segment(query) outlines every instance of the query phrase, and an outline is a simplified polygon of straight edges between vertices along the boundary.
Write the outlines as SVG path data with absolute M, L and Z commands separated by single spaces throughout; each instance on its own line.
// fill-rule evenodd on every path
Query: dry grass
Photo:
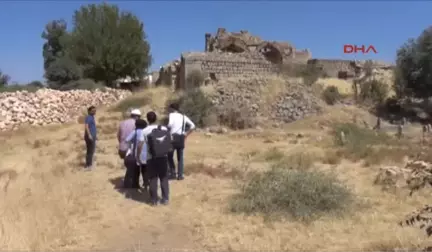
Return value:
M 142 202 L 141 196 L 126 198 L 116 187 L 124 173 L 121 162 L 118 158 L 114 130 L 121 116 L 121 112 L 98 111 L 97 118 L 105 118 L 100 123 L 101 133 L 97 148 L 95 171 L 83 172 L 81 168 L 84 157 L 84 144 L 82 138 L 82 124 L 66 125 L 55 129 L 47 128 L 37 128 L 2 134 L 0 180 L 0 214 L 0 249 L 5 250 L 106 250 L 128 249 L 154 251 L 158 249 L 225 251 L 265 250 L 292 251 L 345 251 L 349 250 L 386 251 L 401 247 L 412 248 L 424 247 L 427 242 L 422 231 L 414 228 L 400 228 L 397 224 L 404 215 L 428 202 L 430 196 L 428 192 L 421 192 L 410 197 L 404 194 L 388 194 L 372 184 L 377 171 L 373 166 L 367 169 L 345 159 L 328 166 L 318 162 L 329 149 L 331 125 L 336 121 L 349 121 L 355 111 L 335 107 L 325 115 L 300 121 L 282 129 L 237 132 L 208 137 L 203 133 L 194 133 L 187 141 L 185 169 L 188 175 L 184 181 L 171 181 L 171 205 L 154 208 Z M 356 209 L 338 218 L 325 214 L 311 223 L 305 223 L 287 219 L 269 222 L 261 215 L 234 214 L 228 211 L 232 197 L 242 191 L 238 181 L 247 182 L 257 174 L 265 174 L 273 164 L 283 162 L 306 168 L 308 163 L 313 163 L 320 174 L 335 174 L 334 178 L 346 185 L 355 196 L 365 202 L 367 207 Z M 142 107 L 143 111 L 151 109 L 161 112 L 170 93 L 165 89 L 145 90 L 161 98 Z M 277 150 L 285 155 L 270 154 L 269 150 Z M 309 173 L 315 170 L 305 169 Z

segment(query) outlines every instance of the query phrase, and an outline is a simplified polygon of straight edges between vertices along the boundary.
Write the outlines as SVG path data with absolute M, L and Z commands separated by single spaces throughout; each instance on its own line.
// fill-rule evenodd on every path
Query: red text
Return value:
M 345 54 L 356 54 L 359 52 L 361 52 L 363 54 L 367 54 L 372 52 L 376 54 L 377 52 L 377 51 L 373 45 L 367 45 L 369 46 L 364 45 L 360 45 L 362 46 L 355 45 L 345 44 L 343 48 Z

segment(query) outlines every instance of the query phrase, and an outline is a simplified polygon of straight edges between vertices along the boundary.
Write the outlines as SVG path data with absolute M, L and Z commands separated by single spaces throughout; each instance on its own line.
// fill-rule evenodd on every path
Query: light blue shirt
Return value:
M 135 153 L 134 154 L 138 162 L 138 157 L 142 164 L 145 164 L 147 160 L 147 144 L 146 144 L 143 132 L 143 129 L 138 129 L 133 131 L 127 136 L 126 141 L 126 142 L 130 144 L 129 150 L 133 151 L 135 147 L 134 145 L 135 143 L 144 142 L 144 144 L 141 152 L 139 156 L 137 152 L 139 150 L 135 149 Z

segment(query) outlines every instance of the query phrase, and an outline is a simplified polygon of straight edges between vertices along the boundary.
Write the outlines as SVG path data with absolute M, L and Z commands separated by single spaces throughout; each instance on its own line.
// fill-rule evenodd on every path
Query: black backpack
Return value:
M 157 128 L 153 129 L 151 133 L 147 136 L 147 140 L 150 153 L 153 159 L 154 158 L 163 157 L 167 155 L 168 153 L 172 151 L 172 142 L 170 132 L 161 128 L 163 127 L 159 125 Z

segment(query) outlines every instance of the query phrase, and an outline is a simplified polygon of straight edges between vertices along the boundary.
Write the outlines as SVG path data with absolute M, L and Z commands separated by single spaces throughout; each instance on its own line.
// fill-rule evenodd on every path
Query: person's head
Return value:
M 156 123 L 157 119 L 157 116 L 155 112 L 151 111 L 149 112 L 148 112 L 146 116 L 147 118 L 147 120 L 149 124 L 153 124 Z
M 95 115 L 96 113 L 96 107 L 94 106 L 90 106 L 87 110 L 88 114 L 91 115 Z
M 132 111 L 131 109 L 130 116 L 131 118 L 135 119 L 135 120 L 140 118 L 141 117 L 141 113 L 139 109 L 133 109 Z
M 138 118 L 135 122 L 135 125 L 136 129 L 143 129 L 147 127 L 147 122 L 145 120 L 141 119 Z
M 173 103 L 169 105 L 169 112 L 178 112 L 179 110 L 179 104 L 177 103 Z

